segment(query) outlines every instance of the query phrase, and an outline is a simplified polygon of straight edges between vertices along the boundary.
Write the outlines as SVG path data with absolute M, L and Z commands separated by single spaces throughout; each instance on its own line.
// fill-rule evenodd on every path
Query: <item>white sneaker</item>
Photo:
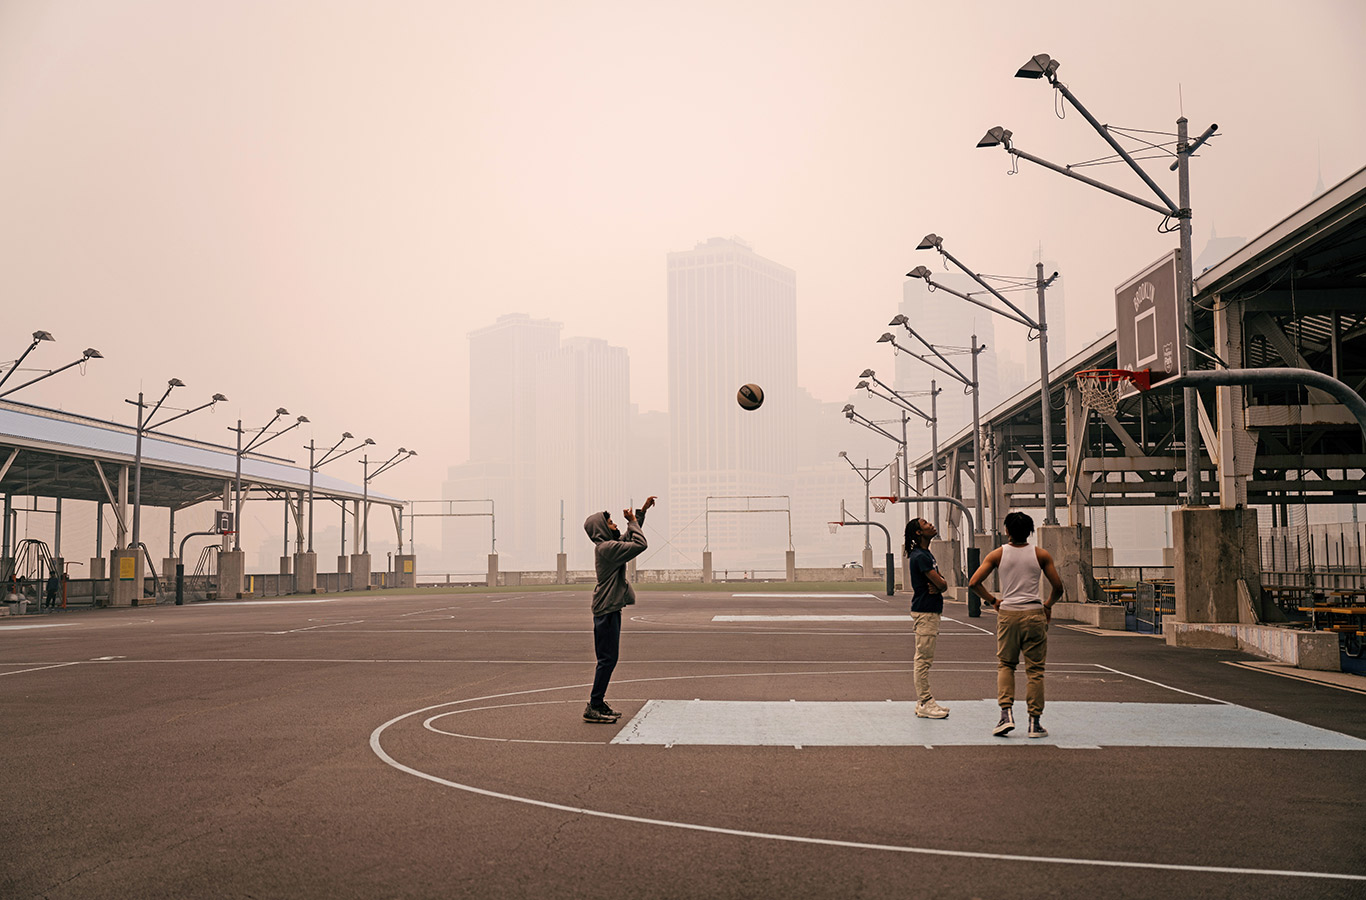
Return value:
M 918 703 L 916 707 L 915 713 L 917 717 L 939 719 L 946 718 L 949 714 L 949 709 L 940 706 L 933 699 L 924 703 Z

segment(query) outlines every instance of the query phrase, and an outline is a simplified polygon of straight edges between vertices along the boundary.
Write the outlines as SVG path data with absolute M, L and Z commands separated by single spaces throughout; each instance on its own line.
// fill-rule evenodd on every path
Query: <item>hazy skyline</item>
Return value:
M 666 254 L 732 234 L 796 272 L 798 383 L 826 402 L 844 399 L 862 368 L 893 370 L 890 352 L 874 343 L 900 302 L 905 271 L 938 258 L 912 249 L 927 231 L 979 272 L 1028 275 L 1039 248 L 1066 276 L 1070 344 L 1113 327 L 1113 287 L 1176 244 L 1151 212 L 1025 163 L 1012 178 L 1005 153 L 972 146 L 989 126 L 1010 127 L 1020 148 L 1062 164 L 1104 156 L 1108 148 L 1074 111 L 1059 121 L 1048 85 L 1011 77 L 1023 61 L 1042 51 L 1061 61 L 1060 77 L 1103 123 L 1169 132 L 1183 110 L 1195 135 L 1216 121 L 1221 133 L 1191 165 L 1196 252 L 1213 232 L 1252 238 L 1310 199 L 1320 176 L 1329 187 L 1362 166 L 1366 71 L 1359 49 L 1366 11 L 1358 2 L 1304 2 L 1288 17 L 1280 4 L 1154 2 L 1146 6 L 854 3 L 643 4 L 275 2 L 212 4 L 147 0 L 106 5 L 15 0 L 0 7 L 0 285 L 7 312 L 0 357 L 16 358 L 36 328 L 55 333 L 24 365 L 55 369 L 92 345 L 107 356 L 12 398 L 130 423 L 136 391 L 158 392 L 173 375 L 189 384 L 167 401 L 191 407 L 222 391 L 232 402 L 182 420 L 184 434 L 226 444 L 234 419 L 256 428 L 281 404 L 312 422 L 273 448 L 301 460 L 310 435 L 329 447 L 343 430 L 375 438 L 381 459 L 403 445 L 420 453 L 374 486 L 403 498 L 437 498 L 448 467 L 467 458 L 468 333 L 511 311 L 564 322 L 564 335 L 600 338 L 630 351 L 632 400 L 643 410 L 667 409 Z M 1145 189 L 1125 168 L 1086 170 L 1137 194 Z M 1157 160 L 1148 169 L 1172 193 L 1176 178 Z M 330 474 L 358 483 L 360 468 Z

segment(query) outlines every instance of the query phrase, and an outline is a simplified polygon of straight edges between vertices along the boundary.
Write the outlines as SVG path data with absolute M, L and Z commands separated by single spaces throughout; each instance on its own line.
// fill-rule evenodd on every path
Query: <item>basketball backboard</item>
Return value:
M 1133 371 L 1149 370 L 1152 387 L 1183 374 L 1181 344 L 1182 318 L 1177 287 L 1180 252 L 1177 248 L 1115 289 L 1116 313 L 1117 368 Z M 1138 387 L 1126 383 L 1121 390 L 1121 398 L 1138 394 Z

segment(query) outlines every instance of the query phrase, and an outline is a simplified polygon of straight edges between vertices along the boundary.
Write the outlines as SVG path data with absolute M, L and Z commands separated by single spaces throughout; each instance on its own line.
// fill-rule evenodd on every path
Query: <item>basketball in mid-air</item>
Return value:
M 737 401 L 743 409 L 751 411 L 758 409 L 764 403 L 764 392 L 758 385 L 750 383 L 742 385 L 737 392 Z

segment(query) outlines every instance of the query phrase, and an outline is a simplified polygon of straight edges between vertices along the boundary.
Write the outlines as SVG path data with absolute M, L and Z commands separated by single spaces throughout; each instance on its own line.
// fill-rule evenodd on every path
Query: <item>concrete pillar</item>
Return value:
M 1040 525 L 1036 533 L 1037 545 L 1051 554 L 1064 585 L 1066 600 L 1074 602 L 1086 602 L 1095 592 L 1092 563 L 1091 527 L 1081 525 Z M 1046 598 L 1051 592 L 1051 585 L 1041 575 L 1040 584 L 1041 597 Z
M 713 579 L 712 556 L 711 551 L 703 551 L 702 570 L 702 583 L 707 584 L 712 583 Z
M 242 597 L 245 589 L 245 551 L 237 550 L 220 551 L 218 557 L 218 572 L 217 576 L 218 588 L 218 599 L 238 599 Z
M 488 561 L 486 583 L 488 587 L 495 587 L 498 585 L 499 571 L 499 563 L 498 554 L 492 553 L 488 555 Z
M 1113 548 L 1107 547 L 1096 547 L 1092 546 L 1092 561 L 1093 567 L 1100 567 L 1107 568 L 1114 566 L 1113 557 Z
M 350 556 L 351 590 L 363 591 L 371 589 L 371 555 L 367 553 L 357 553 Z
M 139 551 L 131 549 L 114 549 L 110 555 L 110 569 L 112 573 L 108 601 L 108 606 L 121 607 L 136 606 L 142 597 L 143 562 Z
M 292 565 L 293 561 L 290 556 L 281 556 L 279 559 L 279 574 L 283 576 L 287 576 L 292 574 Z
M 861 556 L 862 570 L 865 576 L 871 575 L 873 568 L 873 552 L 871 547 L 865 547 L 862 552 Z
M 555 583 L 563 585 L 567 583 L 567 555 L 564 553 L 558 553 L 556 560 L 556 579 Z
M 411 588 L 416 587 L 416 556 L 412 554 L 399 554 L 394 556 L 395 576 L 394 586 L 401 588 Z
M 1207 623 L 1250 623 L 1262 617 L 1257 512 L 1252 509 L 1200 508 L 1175 509 L 1172 519 L 1172 534 L 1177 563 L 1175 567 L 1175 620 L 1182 622 Z
M 628 581 L 634 583 L 636 579 L 637 565 L 636 559 L 628 560 L 627 567 L 627 577 Z
M 317 594 L 317 556 L 314 551 L 299 552 L 294 555 L 295 593 Z
M 89 559 L 90 573 L 89 577 L 93 580 L 101 580 L 106 578 L 106 560 L 101 557 Z
M 960 571 L 963 565 L 962 549 L 958 540 L 935 539 L 930 542 L 930 551 L 934 557 L 941 574 L 945 579 L 950 590 L 966 583 L 960 575 Z
M 336 570 L 338 574 L 345 575 L 349 572 L 349 557 L 345 555 L 339 555 L 337 558 L 337 568 Z
M 785 552 L 786 560 L 786 581 L 791 582 L 796 582 L 796 571 L 795 550 L 789 550 Z

